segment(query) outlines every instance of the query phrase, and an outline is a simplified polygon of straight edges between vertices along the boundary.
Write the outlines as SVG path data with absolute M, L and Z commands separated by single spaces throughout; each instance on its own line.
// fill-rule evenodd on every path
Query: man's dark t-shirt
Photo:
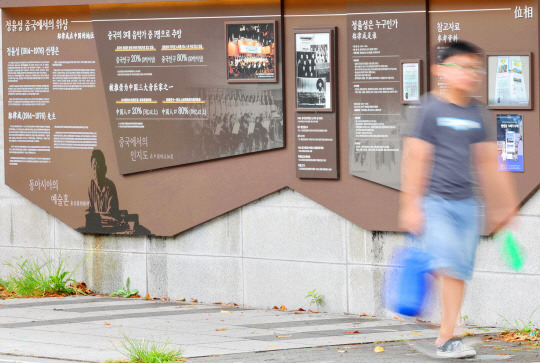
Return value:
M 473 178 L 471 174 L 471 144 L 495 139 L 493 129 L 490 123 L 484 106 L 474 100 L 468 107 L 461 107 L 455 104 L 446 102 L 432 95 L 428 95 L 424 100 L 421 108 L 416 117 L 413 129 L 409 136 L 426 141 L 434 146 L 433 166 L 427 194 L 434 194 L 450 200 L 460 200 L 469 198 L 473 196 Z

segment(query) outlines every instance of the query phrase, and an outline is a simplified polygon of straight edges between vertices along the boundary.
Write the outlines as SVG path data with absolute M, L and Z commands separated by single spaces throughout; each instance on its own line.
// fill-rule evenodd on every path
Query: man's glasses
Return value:
M 486 70 L 485 69 L 481 67 L 469 66 L 463 66 L 459 64 L 453 63 L 440 63 L 440 65 L 442 65 L 451 66 L 463 71 L 468 71 L 473 72 L 479 74 L 486 74 Z

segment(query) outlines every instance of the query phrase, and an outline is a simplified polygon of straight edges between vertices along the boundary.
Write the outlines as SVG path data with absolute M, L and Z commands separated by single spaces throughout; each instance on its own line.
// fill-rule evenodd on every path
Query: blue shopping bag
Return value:
M 387 308 L 396 313 L 408 316 L 417 316 L 421 314 L 427 302 L 429 293 L 431 289 L 430 263 L 433 258 L 431 254 L 419 248 L 406 246 L 408 247 L 400 247 L 396 249 L 392 261 L 393 267 L 388 269 L 385 280 L 385 285 L 384 303 Z

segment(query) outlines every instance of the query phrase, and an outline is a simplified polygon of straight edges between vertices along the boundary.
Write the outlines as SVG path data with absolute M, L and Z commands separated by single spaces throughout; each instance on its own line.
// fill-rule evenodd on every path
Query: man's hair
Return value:
M 91 155 L 91 161 L 96 158 L 96 162 L 100 165 L 106 165 L 104 155 L 102 151 L 98 149 L 94 149 Z
M 438 50 L 437 61 L 438 63 L 442 63 L 448 58 L 455 55 L 462 54 L 469 54 L 476 55 L 480 57 L 482 56 L 482 49 L 475 45 L 469 42 L 465 41 L 457 41 L 443 47 Z

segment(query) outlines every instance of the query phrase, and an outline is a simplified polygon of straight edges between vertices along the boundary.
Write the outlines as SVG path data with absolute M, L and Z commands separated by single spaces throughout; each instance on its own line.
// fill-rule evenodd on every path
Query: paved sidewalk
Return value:
M 123 341 L 122 332 L 133 338 L 148 338 L 160 342 L 169 341 L 170 347 L 183 349 L 185 357 L 193 357 L 192 361 L 228 361 L 227 356 L 243 362 L 256 361 L 249 355 L 255 352 L 264 352 L 278 354 L 294 354 L 312 347 L 342 346 L 353 345 L 349 350 L 357 349 L 359 343 L 406 341 L 435 338 L 436 331 L 415 323 L 351 315 L 319 313 L 301 313 L 289 311 L 266 310 L 203 304 L 100 297 L 74 297 L 60 298 L 0 300 L 0 362 L 48 362 L 58 359 L 89 362 L 98 362 L 124 358 L 116 348 Z M 400 343 L 406 354 L 415 352 L 404 343 Z M 335 351 L 340 348 L 317 348 Z

